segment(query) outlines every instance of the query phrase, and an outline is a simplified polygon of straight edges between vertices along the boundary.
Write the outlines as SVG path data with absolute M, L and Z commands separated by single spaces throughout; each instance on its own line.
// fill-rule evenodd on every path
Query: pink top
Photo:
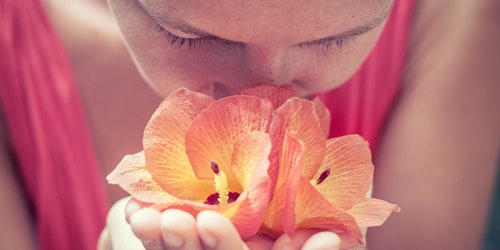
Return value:
M 37 223 L 40 249 L 95 249 L 98 236 L 105 222 L 105 215 L 109 207 L 104 186 L 104 177 L 100 171 L 75 82 L 63 46 L 49 20 L 41 1 L 25 0 L 1 0 L 0 8 L 0 113 L 8 131 L 13 153 Z M 379 132 L 397 94 L 405 53 L 407 36 L 411 21 L 412 1 L 397 1 L 382 37 L 362 67 L 348 83 L 334 91 L 320 95 L 332 112 L 332 136 L 350 133 L 359 133 L 369 140 L 372 146 L 376 144 Z
M 43 1 L 29 0 L 1 0 L 0 8 L 0 107 L 17 164 L 28 196 L 37 225 L 40 249 L 44 250 L 75 249 L 95 249 L 98 236 L 105 222 L 105 216 L 109 206 L 104 186 L 104 180 L 98 165 L 74 79 L 62 44 L 49 21 L 43 6 Z
M 333 91 L 319 95 L 331 112 L 332 116 L 330 137 L 354 133 L 360 134 L 370 142 L 374 154 L 381 130 L 394 102 L 400 87 L 402 72 L 404 66 L 407 47 L 407 41 L 411 24 L 414 4 L 414 0 L 406 0 L 400 1 L 396 0 L 385 28 L 379 40 L 362 66 L 348 82 Z

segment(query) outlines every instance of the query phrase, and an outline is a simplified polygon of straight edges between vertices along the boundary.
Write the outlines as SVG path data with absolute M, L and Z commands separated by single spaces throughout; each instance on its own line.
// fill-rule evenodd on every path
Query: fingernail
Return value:
M 157 239 L 150 239 L 148 240 L 142 240 L 143 243 L 146 248 L 156 249 L 160 249 L 162 246 L 161 240 Z
M 200 236 L 202 239 L 204 245 L 209 248 L 214 248 L 216 247 L 218 243 L 216 238 L 212 235 L 207 233 L 203 234 L 200 235 Z
M 169 247 L 175 248 L 179 248 L 183 246 L 184 244 L 184 239 L 178 235 L 172 233 L 168 233 L 170 234 L 164 236 L 163 239 L 165 244 Z

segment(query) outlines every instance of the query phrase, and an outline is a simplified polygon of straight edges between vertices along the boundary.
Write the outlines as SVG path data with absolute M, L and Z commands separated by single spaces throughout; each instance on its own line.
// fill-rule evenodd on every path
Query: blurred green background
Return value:
M 497 169 L 496 187 L 494 194 L 494 200 L 491 208 L 490 215 L 490 219 L 487 232 L 485 236 L 485 240 L 482 250 L 500 250 L 500 159 L 499 161 Z

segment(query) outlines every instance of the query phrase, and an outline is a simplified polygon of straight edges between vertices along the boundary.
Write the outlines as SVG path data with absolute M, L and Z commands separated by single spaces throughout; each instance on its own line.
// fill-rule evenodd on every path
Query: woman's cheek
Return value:
M 217 55 L 216 52 L 217 48 L 203 49 L 196 49 L 190 50 L 186 47 L 179 48 L 171 45 L 165 42 L 161 46 L 157 46 L 153 49 L 149 48 L 138 49 L 135 53 L 137 58 L 137 63 L 143 74 L 150 85 L 159 93 L 164 97 L 180 87 L 185 87 L 194 91 L 201 92 L 212 96 L 232 94 L 238 86 L 232 83 L 241 82 L 238 78 L 240 69 L 236 60 L 237 56 Z M 226 93 L 217 93 L 223 91 Z M 221 89 L 222 85 L 225 90 Z
M 151 19 L 133 0 L 122 0 L 118 1 L 112 0 L 110 6 L 119 25 L 133 59 L 139 71 L 145 80 L 150 84 L 152 88 L 162 96 L 166 97 L 173 91 L 181 87 L 189 88 L 195 91 L 207 92 L 207 87 L 203 80 L 206 79 L 207 71 L 199 65 L 199 58 L 203 58 L 198 50 L 194 50 L 190 51 L 186 46 L 180 48 L 175 45 L 169 43 L 165 35 L 158 30 L 158 24 Z M 208 64 L 212 63 L 207 61 Z
M 308 64 L 313 66 L 304 74 L 303 81 L 304 85 L 298 87 L 298 94 L 305 96 L 311 95 L 316 93 L 330 90 L 339 87 L 351 78 L 360 68 L 368 56 L 371 50 L 376 43 L 381 33 L 382 27 L 378 27 L 374 30 L 358 37 L 341 47 L 334 47 L 322 56 L 317 56 Z

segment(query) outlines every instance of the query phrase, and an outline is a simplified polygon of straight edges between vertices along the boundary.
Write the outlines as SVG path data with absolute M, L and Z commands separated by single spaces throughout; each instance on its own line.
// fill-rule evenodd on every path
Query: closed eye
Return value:
M 334 45 L 341 49 L 355 40 L 356 36 L 347 36 L 343 38 L 330 38 L 324 39 L 308 42 L 302 43 L 295 45 L 295 46 L 300 48 L 312 46 L 324 46 L 327 50 L 331 50 Z
M 228 40 L 213 36 L 200 37 L 196 38 L 186 38 L 178 36 L 166 30 L 162 26 L 158 25 L 158 32 L 164 36 L 169 44 L 176 47 L 181 48 L 187 46 L 191 50 L 201 46 L 209 46 L 214 45 L 214 43 L 222 45 L 242 47 L 246 46 L 242 43 Z M 342 48 L 350 42 L 354 41 L 355 36 L 350 36 L 345 38 L 341 39 L 336 38 L 319 40 L 315 41 L 302 43 L 295 45 L 295 47 L 302 48 L 306 47 L 319 46 L 323 46 L 328 50 L 332 49 L 333 44 L 339 48 Z
M 216 44 L 224 45 L 229 46 L 233 46 L 244 47 L 244 44 L 242 43 L 226 40 L 218 37 L 212 36 L 205 36 L 194 38 L 186 38 L 178 36 L 170 32 L 162 27 L 163 26 L 158 25 L 158 32 L 164 36 L 167 40 L 169 44 L 175 46 L 179 48 L 186 46 L 191 50 L 201 46 L 210 46 Z
M 244 43 L 232 41 L 217 37 L 183 23 L 166 15 L 156 12 L 155 9 L 145 6 L 142 2 L 138 1 L 138 6 L 157 22 L 158 30 L 161 33 L 165 36 L 171 45 L 175 45 L 179 47 L 186 45 L 191 49 L 194 49 L 202 45 L 213 45 L 218 44 L 245 47 Z M 299 48 L 320 45 L 325 47 L 328 51 L 334 44 L 340 48 L 344 47 L 349 41 L 353 41 L 354 38 L 373 29 L 383 23 L 388 16 L 392 7 L 393 0 L 391 3 L 382 13 L 380 13 L 372 20 L 352 29 L 333 36 L 313 41 L 305 42 L 294 45 Z M 176 35 L 163 28 L 160 23 L 168 26 L 185 33 L 197 36 L 196 38 L 187 38 Z

